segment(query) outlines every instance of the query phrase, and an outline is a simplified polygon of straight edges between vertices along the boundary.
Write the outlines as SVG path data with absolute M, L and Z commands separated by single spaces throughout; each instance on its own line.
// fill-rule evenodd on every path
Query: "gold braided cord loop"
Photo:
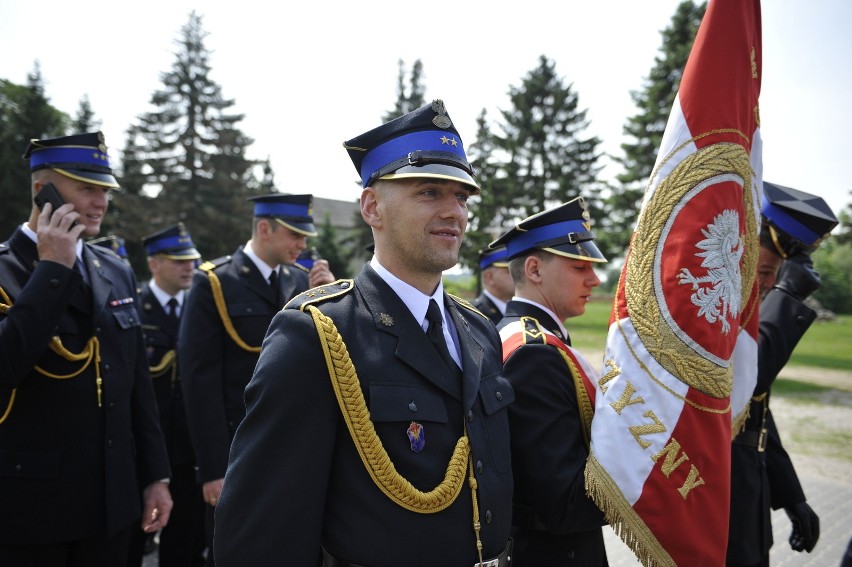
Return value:
M 157 365 L 149 367 L 149 372 L 152 378 L 160 377 L 175 366 L 176 360 L 176 352 L 172 349 L 165 353 Z
M 573 360 L 568 354 L 561 349 L 557 349 L 568 367 L 574 383 L 577 399 L 578 407 L 581 417 L 581 423 L 584 443 L 588 452 L 590 443 L 591 424 L 594 413 L 594 409 L 580 373 Z
M 51 350 L 69 362 L 77 362 L 84 361 L 83 365 L 76 371 L 65 375 L 53 374 L 36 365 L 34 369 L 41 374 L 49 378 L 60 380 L 70 379 L 79 375 L 87 369 L 94 360 L 95 364 L 98 407 L 102 407 L 102 378 L 100 372 L 100 351 L 98 338 L 94 335 L 88 340 L 84 349 L 79 353 L 73 353 L 64 347 L 59 336 L 53 336 L 48 345 Z M 0 306 L 0 314 L 6 315 L 12 307 L 12 303 L 6 292 L 0 286 L 0 298 L 3 302 Z M 17 389 L 12 389 L 10 400 L 4 413 L 0 418 L 0 425 L 6 420 L 11 412 Z
M 318 333 L 334 391 L 347 426 L 363 463 L 377 487 L 396 504 L 408 510 L 418 513 L 434 513 L 442 511 L 453 503 L 461 491 L 470 454 L 469 440 L 466 434 L 459 438 L 450 460 L 443 481 L 430 492 L 421 492 L 397 472 L 381 442 L 372 423 L 354 366 L 342 337 L 331 319 L 323 314 L 315 306 L 308 306 L 306 310 L 310 313 Z
M 216 307 L 227 333 L 236 344 L 244 350 L 254 353 L 260 353 L 261 346 L 253 347 L 244 342 L 238 334 L 228 314 L 221 286 L 221 282 L 212 270 L 207 271 Z

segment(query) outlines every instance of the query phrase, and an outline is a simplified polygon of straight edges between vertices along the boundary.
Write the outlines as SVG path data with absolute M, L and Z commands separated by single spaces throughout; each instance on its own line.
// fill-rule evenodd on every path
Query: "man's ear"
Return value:
M 379 193 L 372 187 L 368 186 L 362 192 L 360 200 L 361 213 L 362 217 L 367 224 L 374 228 L 380 228 L 382 219 L 381 217 L 380 198 Z
M 542 278 L 540 272 L 541 258 L 535 255 L 529 255 L 524 261 L 524 267 L 525 279 L 531 282 L 540 283 Z

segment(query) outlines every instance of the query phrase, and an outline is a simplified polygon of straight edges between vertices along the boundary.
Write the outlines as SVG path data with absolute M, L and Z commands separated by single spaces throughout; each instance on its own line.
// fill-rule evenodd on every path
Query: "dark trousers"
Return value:
M 127 557 L 132 528 L 138 524 L 134 524 L 109 537 L 103 532 L 88 538 L 74 541 L 48 544 L 16 545 L 0 545 L 0 564 L 4 567 L 113 567 L 125 564 Z
M 205 535 L 208 552 L 205 567 L 215 567 L 215 562 L 213 550 L 214 520 L 215 507 L 206 503 L 204 504 L 205 512 Z
M 202 567 L 204 563 L 205 535 L 204 531 L 205 519 L 205 508 L 201 488 L 196 482 L 194 467 L 191 462 L 172 466 L 172 475 L 169 488 L 174 504 L 168 524 L 159 534 L 158 567 Z M 137 524 L 134 530 L 128 567 L 138 567 L 142 565 L 144 542 L 148 535 Z

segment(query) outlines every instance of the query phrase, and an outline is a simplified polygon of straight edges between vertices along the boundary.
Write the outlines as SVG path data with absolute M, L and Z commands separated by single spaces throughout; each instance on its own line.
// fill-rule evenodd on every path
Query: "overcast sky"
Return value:
M 193 9 L 203 16 L 214 79 L 221 85 L 224 97 L 236 100 L 232 111 L 246 114 L 240 128 L 255 141 L 248 152 L 251 158 L 271 158 L 279 190 L 345 200 L 358 199 L 357 175 L 341 142 L 374 127 L 396 99 L 397 61 L 403 59 L 409 69 L 417 58 L 423 63 L 427 99 L 442 98 L 466 145 L 474 142 L 476 117 L 484 107 L 493 121 L 508 104 L 507 91 L 538 65 L 540 54 L 555 61 L 558 74 L 572 84 L 592 123 L 587 133 L 600 137 L 603 151 L 620 156 L 625 119 L 636 113 L 629 91 L 641 89 L 661 45 L 660 31 L 669 24 L 679 0 L 543 1 L 508 2 L 471 0 L 451 3 L 383 1 L 345 2 L 194 2 L 186 0 L 84 3 L 53 0 L 1 0 L 0 13 L 0 77 L 22 85 L 38 59 L 51 104 L 74 116 L 81 98 L 87 94 L 115 157 L 123 145 L 125 129 L 149 108 L 150 95 L 162 86 L 160 75 L 172 69 L 177 35 Z M 836 213 L 852 201 L 852 160 L 846 135 L 852 125 L 852 3 L 847 0 L 770 0 L 763 3 L 763 71 L 761 109 L 765 180 L 823 195 Z M 620 169 L 609 165 L 604 174 L 614 176 Z

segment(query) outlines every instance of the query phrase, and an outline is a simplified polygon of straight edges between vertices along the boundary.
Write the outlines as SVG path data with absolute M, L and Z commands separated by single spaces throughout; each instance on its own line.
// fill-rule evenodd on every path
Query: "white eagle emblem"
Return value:
M 731 330 L 727 317 L 737 317 L 741 307 L 741 294 L 742 284 L 740 270 L 740 260 L 746 247 L 739 233 L 739 216 L 735 210 L 725 210 L 714 218 L 714 221 L 701 231 L 705 238 L 697 243 L 696 247 L 702 250 L 694 255 L 703 258 L 701 266 L 707 269 L 707 275 L 702 277 L 693 276 L 687 268 L 682 268 L 677 276 L 679 285 L 690 284 L 695 292 L 691 297 L 692 303 L 699 307 L 698 316 L 703 316 L 709 323 L 722 322 L 722 333 L 726 334 Z

